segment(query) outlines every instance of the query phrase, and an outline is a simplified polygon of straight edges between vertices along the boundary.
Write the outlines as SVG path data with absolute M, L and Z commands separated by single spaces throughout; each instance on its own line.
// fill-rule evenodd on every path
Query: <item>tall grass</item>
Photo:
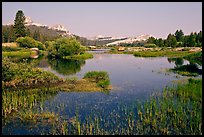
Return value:
M 76 115 L 75 119 L 70 122 L 65 120 L 58 125 L 52 133 L 53 134 L 88 135 L 202 135 L 202 129 L 201 131 L 202 123 L 202 80 L 197 80 L 189 79 L 189 83 L 182 85 L 180 84 L 174 87 L 166 87 L 161 95 L 152 96 L 149 101 L 142 104 L 138 103 L 134 105 L 130 108 L 128 107 L 122 108 L 121 113 L 117 113 L 111 112 L 108 117 L 104 117 L 102 118 L 100 114 L 96 115 L 93 117 L 91 116 L 87 117 L 85 122 L 80 122 L 78 119 L 78 115 Z
M 13 113 L 15 113 L 24 110 L 30 110 L 40 103 L 41 102 L 45 101 L 47 99 L 56 95 L 57 91 L 44 88 L 45 89 L 38 90 L 40 89 L 23 90 L 19 90 L 13 91 L 3 90 L 2 93 L 2 117 L 5 118 L 6 118 Z

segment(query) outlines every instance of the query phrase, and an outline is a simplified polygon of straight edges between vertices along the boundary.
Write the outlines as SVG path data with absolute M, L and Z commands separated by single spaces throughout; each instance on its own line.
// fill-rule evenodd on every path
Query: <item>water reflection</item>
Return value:
M 174 62 L 177 67 L 178 67 L 184 64 L 184 60 L 181 58 L 169 58 L 167 59 L 169 63 Z
M 202 75 L 202 68 L 200 68 L 200 66 L 196 63 L 189 61 L 189 63 L 188 64 L 184 64 L 184 59 L 182 58 L 169 58 L 167 59 L 170 63 L 173 62 L 175 63 L 175 67 L 170 69 L 171 70 L 173 70 L 173 72 L 183 75 L 190 76 L 195 76 Z
M 63 59 L 48 59 L 48 61 L 47 59 L 48 63 L 52 69 L 58 72 L 59 74 L 68 75 L 74 74 L 80 71 L 82 66 L 85 64 L 85 60 L 72 60 L 68 59 L 70 60 L 66 59 L 67 60 Z
M 38 67 L 43 68 L 50 68 L 46 70 L 53 72 L 52 70 L 59 74 L 64 75 L 70 75 L 74 74 L 79 78 L 83 77 L 86 72 L 95 70 L 99 70 L 106 71 L 109 73 L 111 84 L 114 88 L 106 94 L 99 92 L 60 92 L 53 98 L 46 100 L 43 105 L 43 111 L 53 112 L 67 118 L 73 117 L 76 113 L 77 109 L 80 119 L 84 119 L 91 114 L 95 114 L 100 113 L 101 117 L 105 120 L 112 113 L 120 113 L 121 105 L 131 106 L 136 100 L 143 102 L 149 99 L 150 95 L 155 92 L 162 92 L 162 89 L 166 86 L 170 86 L 173 80 L 177 80 L 184 77 L 175 77 L 177 74 L 172 73 L 166 76 L 164 73 L 154 73 L 156 72 L 165 69 L 177 68 L 191 66 L 195 68 L 200 67 L 195 65 L 194 65 L 188 61 L 180 58 L 168 58 L 164 57 L 152 58 L 135 57 L 131 55 L 121 54 L 95 54 L 93 59 L 86 60 L 86 62 L 81 60 L 52 60 L 44 58 L 40 60 L 36 59 L 33 60 L 39 61 Z M 13 124 L 11 127 L 4 127 L 4 133 L 8 133 L 15 134 L 20 132 L 22 134 L 36 134 L 30 132 L 35 131 L 38 135 L 40 133 L 32 127 L 32 131 L 27 128 L 30 124 L 21 125 L 18 123 L 14 128 Z M 200 70 L 202 74 L 202 67 Z

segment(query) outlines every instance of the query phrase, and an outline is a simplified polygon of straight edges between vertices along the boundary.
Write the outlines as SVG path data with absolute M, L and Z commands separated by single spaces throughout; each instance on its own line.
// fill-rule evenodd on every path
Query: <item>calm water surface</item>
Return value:
M 166 71 L 164 70 L 175 67 L 175 63 L 170 61 L 165 57 L 148 58 L 138 57 L 134 57 L 133 55 L 123 54 L 94 54 L 94 58 L 83 61 L 75 61 L 71 60 L 65 61 L 49 61 L 46 59 L 41 60 L 38 67 L 42 68 L 55 74 L 62 78 L 75 77 L 82 78 L 86 72 L 96 70 L 100 70 L 108 72 L 113 89 L 108 92 L 60 92 L 52 99 L 44 102 L 44 110 L 46 110 L 59 113 L 61 117 L 62 116 L 68 119 L 74 116 L 77 111 L 81 120 L 83 120 L 86 116 L 97 112 L 104 117 L 106 117 L 113 111 L 117 111 L 117 109 L 124 105 L 129 106 L 133 104 L 136 100 L 142 102 L 149 99 L 150 95 L 154 92 L 161 92 L 165 86 L 170 86 L 173 80 L 177 80 L 185 77 L 181 76 L 177 77 L 177 74 L 164 72 Z M 21 126 L 18 125 L 15 127 L 10 126 L 4 127 L 4 132 L 12 132 L 15 134 L 19 133 L 24 134 L 38 134 L 38 131 L 33 132 L 33 131 L 28 130 L 24 124 L 21 124 Z M 183 64 L 188 64 L 188 61 L 184 61 Z M 11 127 L 15 129 L 18 128 L 18 130 L 11 130 Z

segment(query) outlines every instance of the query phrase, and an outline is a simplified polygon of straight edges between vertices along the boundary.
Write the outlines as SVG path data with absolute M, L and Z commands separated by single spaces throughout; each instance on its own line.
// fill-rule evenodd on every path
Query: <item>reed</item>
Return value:
M 94 116 L 88 116 L 85 122 L 80 121 L 77 114 L 74 121 L 69 122 L 64 121 L 66 125 L 67 130 L 66 134 L 72 135 L 76 134 L 91 135 L 202 135 L 202 129 L 201 131 L 202 123 L 202 80 L 189 79 L 188 84 L 179 84 L 172 87 L 165 87 L 162 94 L 156 94 L 151 97 L 150 100 L 143 103 L 138 102 L 130 107 L 125 106 L 112 111 L 107 117 L 103 117 L 98 114 Z M 64 134 L 64 132 L 60 133 L 57 134 Z M 118 113 L 119 110 L 122 113 Z

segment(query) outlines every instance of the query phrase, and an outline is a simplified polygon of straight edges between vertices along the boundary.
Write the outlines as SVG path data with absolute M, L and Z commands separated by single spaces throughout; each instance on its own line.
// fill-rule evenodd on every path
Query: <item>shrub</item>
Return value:
M 34 48 L 35 47 L 41 49 L 39 50 L 44 50 L 45 48 L 45 47 L 41 42 L 37 41 L 30 37 L 19 37 L 16 41 L 19 45 L 19 47 L 30 48 Z
M 45 45 L 38 41 L 36 41 L 36 47 L 40 50 L 45 50 L 46 49 Z
M 63 56 L 69 56 L 78 55 L 83 49 L 81 48 L 80 41 L 79 43 L 76 39 L 72 38 L 61 38 L 57 39 L 54 43 L 50 43 L 54 45 L 53 46 L 49 48 L 48 52 L 49 52 L 48 54 L 55 57 L 63 58 Z M 49 46 L 49 43 L 48 44 Z
M 16 74 L 16 72 L 14 68 L 16 68 L 16 64 L 12 62 L 11 62 L 9 58 L 5 58 L 5 56 L 2 60 L 2 81 L 8 81 L 12 79 Z
M 91 72 L 87 72 L 84 77 L 86 79 L 90 79 L 88 80 L 93 81 L 97 83 L 97 85 L 103 88 L 109 87 L 108 86 L 110 83 L 109 76 L 107 72 L 103 71 L 89 71 Z
M 30 37 L 19 37 L 16 41 L 19 45 L 21 47 L 33 48 L 36 47 L 36 44 L 34 39 Z

